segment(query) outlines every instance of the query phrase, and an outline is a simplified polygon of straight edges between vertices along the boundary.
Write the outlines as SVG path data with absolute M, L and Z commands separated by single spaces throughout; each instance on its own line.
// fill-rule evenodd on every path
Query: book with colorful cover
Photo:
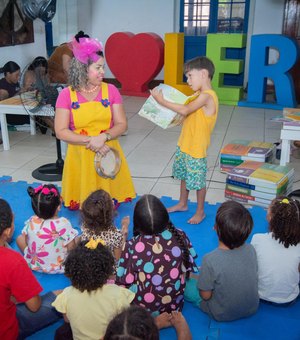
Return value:
M 260 198 L 268 200 L 272 200 L 278 196 L 274 193 L 267 193 L 259 191 L 249 189 L 238 186 L 233 185 L 229 184 L 226 184 L 225 190 L 232 192 L 237 193 L 248 196 L 251 196 L 255 198 Z
M 268 206 L 271 202 L 274 199 L 279 196 L 274 194 L 272 195 L 256 191 L 257 190 L 252 190 L 248 192 L 240 192 L 236 190 L 236 187 L 226 185 L 225 192 L 225 197 L 233 200 L 237 200 L 241 202 L 249 204 L 253 204 L 263 206 Z M 292 192 L 292 186 L 288 186 L 286 191 L 281 194 L 285 196 L 288 195 Z
M 221 159 L 220 160 L 222 165 L 236 166 L 242 164 L 244 161 L 245 160 L 239 159 L 222 157 L 222 156 L 221 154 Z
M 270 202 L 271 201 L 258 198 L 254 199 L 248 199 L 239 195 L 238 196 L 234 195 L 229 191 L 225 192 L 225 198 L 240 202 L 244 204 L 255 205 L 263 207 L 268 208 L 270 204 Z
M 232 190 L 225 189 L 225 195 L 230 196 L 235 198 L 239 198 L 245 200 L 246 200 L 249 202 L 253 201 L 265 203 L 269 203 L 273 200 L 272 199 L 256 197 L 251 195 L 244 194 L 232 191 Z
M 294 173 L 294 169 L 287 166 L 282 166 L 274 164 L 257 162 L 255 161 L 245 161 L 245 162 L 231 169 L 227 175 L 227 179 L 239 182 L 271 188 L 276 188 L 280 187 L 290 180 L 289 179 L 290 177 L 291 179 Z
M 284 122 L 283 125 L 285 127 L 289 127 L 299 129 L 300 127 L 300 121 L 290 120 L 292 121 Z
M 300 121 L 300 108 L 284 108 L 283 111 L 283 116 L 286 118 L 291 119 L 296 121 Z
M 242 156 L 238 155 L 226 154 L 221 153 L 220 155 L 220 159 L 223 161 L 224 159 L 224 163 L 229 160 L 241 160 L 243 161 L 250 160 L 262 162 L 271 162 L 274 160 L 275 152 L 275 148 L 265 156 L 265 158 L 261 157 L 251 156 Z
M 251 190 L 254 190 L 262 192 L 267 193 L 273 194 L 279 196 L 279 195 L 283 195 L 287 192 L 288 188 L 288 187 L 292 186 L 293 182 L 293 180 L 288 180 L 284 181 L 280 187 L 276 188 L 269 188 L 257 185 L 250 184 L 246 183 L 243 183 L 239 181 L 235 181 L 227 178 L 226 180 L 226 184 L 228 184 L 232 185 Z
M 182 120 L 182 116 L 175 112 L 167 108 L 162 106 L 150 95 L 143 105 L 138 114 L 143 117 L 151 121 L 164 129 L 179 125 Z M 184 94 L 175 88 L 171 86 L 165 84 L 161 84 L 157 87 L 162 91 L 164 98 L 171 102 L 182 104 L 186 102 L 189 97 Z
M 274 152 L 275 148 L 275 146 L 273 143 L 257 141 L 241 140 L 235 140 L 230 143 L 224 146 L 221 150 L 221 154 L 222 156 L 229 155 L 243 157 L 241 156 L 250 157 L 265 159 L 270 153 Z

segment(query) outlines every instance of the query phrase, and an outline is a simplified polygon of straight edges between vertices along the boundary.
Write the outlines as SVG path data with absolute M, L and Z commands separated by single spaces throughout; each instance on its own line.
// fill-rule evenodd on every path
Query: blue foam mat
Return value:
M 258 312 L 252 317 L 232 322 L 224 323 L 217 322 L 211 319 L 199 309 L 186 302 L 184 306 L 183 313 L 189 324 L 194 340 L 241 339 L 290 339 L 295 340 L 300 338 L 300 300 L 293 305 L 287 308 L 273 306 L 261 303 Z M 190 225 L 186 222 L 196 209 L 196 203 L 189 203 L 189 212 L 177 212 L 170 214 L 172 222 L 187 233 L 198 255 L 197 264 L 201 265 L 202 256 L 217 247 L 218 243 L 217 236 L 213 229 L 216 211 L 220 204 L 213 205 L 205 203 L 206 219 L 199 225 Z M 27 192 L 28 182 L 11 182 L 11 177 L 1 177 L 0 182 L 0 196 L 9 202 L 15 214 L 15 232 L 12 247 L 16 249 L 15 239 L 20 233 L 26 220 L 32 215 L 31 203 Z M 34 273 L 46 292 L 50 290 L 60 289 L 69 285 L 69 280 L 62 274 L 49 275 L 51 274 Z M 267 232 L 266 210 L 259 207 L 252 207 L 250 211 L 254 220 L 254 228 L 252 234 L 260 232 Z M 115 224 L 119 227 L 122 217 L 128 215 L 132 218 L 133 211 L 136 200 L 119 206 Z M 61 324 L 61 321 L 33 335 L 28 339 L 35 340 L 44 340 L 53 339 L 54 330 Z M 80 218 L 78 211 L 71 211 L 63 207 L 60 214 L 70 220 L 73 226 L 79 230 Z M 177 338 L 174 328 L 160 330 L 160 339 L 164 340 Z M 168 197 L 161 197 L 162 202 L 168 207 L 178 202 Z M 130 224 L 129 237 L 132 237 L 132 221 Z M 37 186 L 41 183 L 33 183 L 32 186 Z M 251 240 L 251 235 L 247 241 Z

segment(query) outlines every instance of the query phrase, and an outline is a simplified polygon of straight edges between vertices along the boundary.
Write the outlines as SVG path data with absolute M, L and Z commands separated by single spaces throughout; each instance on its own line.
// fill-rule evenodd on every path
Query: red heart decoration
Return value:
M 129 95 L 145 95 L 145 91 L 147 91 L 149 82 L 155 78 L 162 68 L 164 61 L 164 42 L 156 33 L 140 33 L 136 35 L 130 32 L 118 32 L 111 35 L 108 39 L 105 46 L 105 54 L 107 63 L 111 71 L 122 86 L 121 93 Z

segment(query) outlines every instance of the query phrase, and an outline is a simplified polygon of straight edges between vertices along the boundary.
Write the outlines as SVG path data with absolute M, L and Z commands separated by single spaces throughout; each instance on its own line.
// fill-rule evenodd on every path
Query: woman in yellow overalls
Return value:
M 68 148 L 65 160 L 62 182 L 62 196 L 65 205 L 73 209 L 78 208 L 90 193 L 100 188 L 108 192 L 113 198 L 119 202 L 130 200 L 135 197 L 135 191 L 126 160 L 117 138 L 127 130 L 127 122 L 120 94 L 116 87 L 110 84 L 103 83 L 104 71 L 104 60 L 101 43 L 95 39 L 90 38 L 80 31 L 70 43 L 74 56 L 70 65 L 69 75 L 70 87 L 63 89 L 60 93 L 56 105 L 55 128 L 57 138 L 68 142 Z M 107 179 L 99 176 L 94 167 L 94 158 L 96 151 L 105 156 L 111 147 L 118 149 L 121 160 L 121 169 L 114 179 Z

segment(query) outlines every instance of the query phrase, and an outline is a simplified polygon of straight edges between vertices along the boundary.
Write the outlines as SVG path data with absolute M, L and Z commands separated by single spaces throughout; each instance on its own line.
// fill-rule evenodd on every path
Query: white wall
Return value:
M 250 0 L 250 9 L 249 22 L 247 43 L 246 60 L 244 83 L 245 87 L 248 80 L 248 74 L 249 58 L 251 46 L 251 36 L 261 34 L 281 34 L 284 16 L 284 4 L 285 0 Z M 270 49 L 269 59 L 269 63 L 276 63 L 279 56 L 277 50 Z
M 284 14 L 284 6 L 285 0 L 255 0 L 254 22 L 253 29 L 253 34 L 282 34 L 282 26 Z
M 77 33 L 78 29 L 77 28 L 77 21 L 76 19 L 78 15 L 78 11 L 77 0 L 58 0 L 56 7 L 56 13 L 52 21 L 53 41 L 53 46 L 57 46 L 61 44 L 70 40 L 72 36 Z
M 34 42 L 29 44 L 16 45 L 14 46 L 0 47 L 0 67 L 3 67 L 4 64 L 9 61 L 13 61 L 20 65 L 21 70 L 28 64 L 37 56 L 47 56 L 46 48 L 45 31 L 45 26 L 44 22 L 37 18 L 34 22 Z
M 282 34 L 282 28 L 284 16 L 284 4 L 285 0 L 266 0 L 260 1 L 256 0 L 256 4 L 255 9 L 254 16 L 253 35 L 258 34 Z M 279 56 L 276 50 L 271 50 L 270 52 L 269 63 L 276 63 Z
M 131 32 L 135 34 L 149 32 L 158 34 L 164 41 L 164 34 L 167 33 L 174 32 L 178 24 L 174 19 L 177 2 L 176 0 L 125 0 L 100 0 L 102 1 L 92 0 L 91 3 L 92 14 L 90 21 L 92 25 L 91 30 L 91 35 L 97 38 L 105 44 L 110 35 L 116 32 Z M 113 76 L 107 66 L 106 71 L 106 77 L 111 78 Z M 163 79 L 163 71 L 155 78 L 159 79 Z

